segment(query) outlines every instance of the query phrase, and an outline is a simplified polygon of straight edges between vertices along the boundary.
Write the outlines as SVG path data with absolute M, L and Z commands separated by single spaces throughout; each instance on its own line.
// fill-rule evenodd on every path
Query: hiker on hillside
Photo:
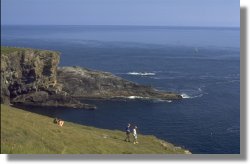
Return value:
M 126 136 L 125 140 L 126 142 L 130 142 L 130 131 L 131 133 L 130 128 L 131 124 L 130 126 L 129 122 L 125 130 L 126 132 Z
M 137 137 L 138 139 L 137 132 L 137 126 L 134 126 L 133 131 L 133 135 L 134 139 L 133 143 L 136 144 L 138 144 Z

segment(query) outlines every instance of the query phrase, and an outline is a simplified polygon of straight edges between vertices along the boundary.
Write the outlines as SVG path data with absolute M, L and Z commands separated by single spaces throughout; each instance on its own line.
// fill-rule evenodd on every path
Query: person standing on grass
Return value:
M 134 139 L 133 143 L 136 144 L 138 144 L 137 137 L 138 139 L 137 132 L 137 126 L 134 126 L 133 131 L 133 135 Z
M 130 142 L 130 131 L 131 133 L 130 128 L 131 124 L 130 126 L 129 122 L 125 130 L 126 132 L 126 136 L 125 140 L 126 142 Z

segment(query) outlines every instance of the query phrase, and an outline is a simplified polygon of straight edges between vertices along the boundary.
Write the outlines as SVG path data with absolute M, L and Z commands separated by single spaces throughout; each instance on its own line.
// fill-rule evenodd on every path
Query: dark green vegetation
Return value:
M 20 52 L 30 51 L 34 51 L 36 53 L 40 51 L 42 51 L 46 53 L 58 53 L 59 55 L 59 52 L 52 51 L 48 50 L 41 50 L 29 48 L 25 48 L 13 47 L 1 46 L 1 54 L 7 54 L 19 51 Z
M 60 127 L 53 123 L 53 119 L 48 117 L 39 115 L 5 105 L 1 105 L 1 153 L 8 154 L 167 154 L 189 154 L 190 152 L 179 147 L 173 145 L 164 141 L 160 140 L 153 136 L 138 135 L 139 144 L 134 145 L 133 143 L 126 142 L 124 141 L 125 133 L 117 130 L 110 130 L 102 129 L 65 122 L 64 126 Z

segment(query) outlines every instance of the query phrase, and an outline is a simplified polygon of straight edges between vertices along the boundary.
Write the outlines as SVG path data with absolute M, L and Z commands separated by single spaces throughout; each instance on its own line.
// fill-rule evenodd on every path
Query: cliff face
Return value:
M 28 49 L 10 48 L 2 47 L 1 54 L 1 102 L 7 101 L 6 97 L 14 98 L 20 95 L 39 90 L 47 90 L 52 87 L 56 88 L 57 87 L 57 66 L 59 62 L 59 55 L 57 52 L 49 51 L 43 51 Z
M 136 98 L 161 99 L 170 100 L 177 99 L 181 99 L 181 96 L 173 93 L 161 92 L 156 90 L 149 86 L 140 85 L 136 83 L 118 77 L 106 72 L 96 71 L 78 67 L 63 67 L 58 69 L 58 82 L 62 83 L 63 87 L 62 89 L 69 93 L 71 96 L 80 98 L 95 99 L 122 99 L 127 98 L 131 99 Z
M 57 83 L 57 69 L 60 58 L 58 52 L 43 50 L 26 49 L 22 48 L 17 48 L 1 47 L 1 103 L 15 103 L 26 105 L 49 106 L 83 107 L 87 107 L 86 104 L 82 104 L 68 96 L 66 92 L 62 91 L 62 84 Z

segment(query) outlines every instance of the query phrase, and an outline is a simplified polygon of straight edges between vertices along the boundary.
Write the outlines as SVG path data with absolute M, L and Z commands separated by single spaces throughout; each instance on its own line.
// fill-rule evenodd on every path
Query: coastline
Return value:
M 28 106 L 37 106 L 74 108 L 83 109 L 96 109 L 95 104 L 86 104 L 79 101 L 78 99 L 101 99 L 105 100 L 122 99 L 126 100 L 139 99 L 148 100 L 152 99 L 171 100 L 178 100 L 182 99 L 182 96 L 176 93 L 163 91 L 159 91 L 150 86 L 139 84 L 114 75 L 108 72 L 98 71 L 76 66 L 66 67 L 58 67 L 60 60 L 60 52 L 27 48 L 7 47 L 1 46 L 1 103 Z

